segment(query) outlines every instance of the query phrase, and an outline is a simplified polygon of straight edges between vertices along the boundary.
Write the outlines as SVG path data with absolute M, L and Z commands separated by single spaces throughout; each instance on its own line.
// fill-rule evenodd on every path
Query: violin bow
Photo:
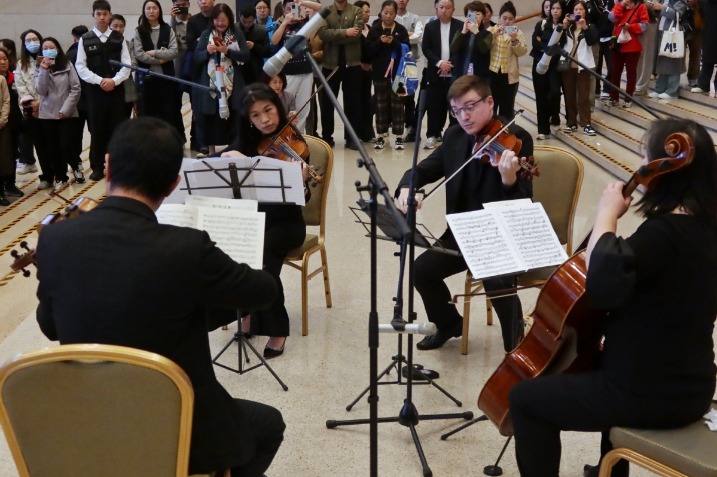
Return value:
M 524 110 L 520 108 L 514 115 L 512 119 L 508 122 L 496 133 L 488 140 L 474 153 L 448 178 L 445 178 L 423 197 L 421 201 L 425 202 L 430 197 L 439 189 L 452 179 L 474 159 L 481 156 L 484 150 L 511 125 L 517 120 L 518 116 L 523 114 Z
M 268 145 L 259 155 L 264 155 L 269 148 L 273 145 L 283 132 L 302 111 L 309 105 L 311 101 L 323 88 L 323 84 L 321 84 L 312 94 L 308 100 L 304 103 L 300 109 L 288 118 L 286 124 L 277 131 L 272 139 Z M 333 77 L 338 70 L 338 66 L 330 73 L 330 75 L 326 78 L 327 82 Z

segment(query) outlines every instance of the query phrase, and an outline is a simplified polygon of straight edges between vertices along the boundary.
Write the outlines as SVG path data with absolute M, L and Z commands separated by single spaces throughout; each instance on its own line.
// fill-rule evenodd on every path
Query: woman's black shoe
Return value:
M 19 197 L 23 197 L 24 193 L 13 184 L 9 185 L 6 185 L 4 189 L 5 189 L 5 194 L 8 196 Z
M 10 204 L 10 203 L 6 197 L 4 195 L 0 194 L 0 206 L 9 206 Z
M 285 338 L 283 345 L 280 349 L 274 349 L 267 346 L 265 346 L 264 350 L 263 355 L 265 359 L 272 359 L 272 358 L 280 356 L 284 351 L 286 340 Z

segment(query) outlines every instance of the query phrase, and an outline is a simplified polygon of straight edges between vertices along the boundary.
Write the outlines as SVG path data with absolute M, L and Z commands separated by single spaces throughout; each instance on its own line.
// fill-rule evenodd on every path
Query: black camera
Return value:
M 185 7 L 179 6 L 181 7 L 176 7 L 178 11 L 178 14 L 183 15 L 188 14 L 189 8 L 188 6 L 183 6 Z
M 32 99 L 26 100 L 21 102 L 22 113 L 25 118 L 31 118 L 33 115 Z

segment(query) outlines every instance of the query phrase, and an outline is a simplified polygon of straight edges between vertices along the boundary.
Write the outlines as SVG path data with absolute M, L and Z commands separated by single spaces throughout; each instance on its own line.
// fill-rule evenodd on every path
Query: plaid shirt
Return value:
M 509 76 L 509 83 L 513 84 L 519 80 L 518 57 L 525 55 L 528 50 L 524 35 L 521 30 L 517 31 L 516 44 L 512 44 L 509 36 L 505 35 L 494 36 L 491 51 L 489 70 L 498 73 L 507 73 Z M 489 28 L 489 32 L 493 33 L 498 25 Z

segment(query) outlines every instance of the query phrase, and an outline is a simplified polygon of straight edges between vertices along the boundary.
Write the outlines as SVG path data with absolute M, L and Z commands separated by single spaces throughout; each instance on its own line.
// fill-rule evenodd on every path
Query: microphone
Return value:
M 309 41 L 312 36 L 317 32 L 320 27 L 326 24 L 325 20 L 329 13 L 329 8 L 325 7 L 319 13 L 315 15 L 293 36 L 284 45 L 277 53 L 266 61 L 263 67 L 264 73 L 271 77 L 276 76 L 293 56 L 304 41 Z
M 399 324 L 395 326 L 391 324 L 378 324 L 379 333 L 406 333 L 426 335 L 432 335 L 436 333 L 437 329 L 434 323 L 430 322 L 417 324 L 413 323 Z
M 550 38 L 546 49 L 542 57 L 539 62 L 536 66 L 536 72 L 542 75 L 546 73 L 548 69 L 551 58 L 555 53 L 557 49 L 551 48 L 558 43 L 562 35 L 563 31 L 563 27 L 559 24 L 554 30 Z

